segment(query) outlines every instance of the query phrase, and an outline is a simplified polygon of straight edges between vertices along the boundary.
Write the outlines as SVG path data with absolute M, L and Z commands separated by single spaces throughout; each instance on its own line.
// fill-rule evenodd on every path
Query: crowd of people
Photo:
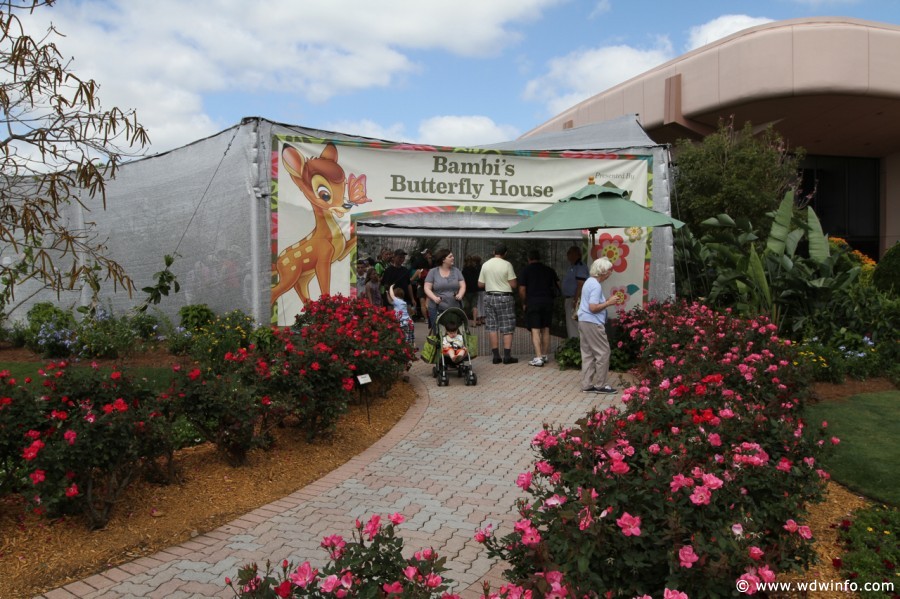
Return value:
M 529 365 L 542 368 L 549 360 L 551 335 L 550 331 L 556 298 L 563 297 L 567 337 L 580 337 L 582 362 L 581 388 L 584 393 L 612 394 L 618 391 L 608 383 L 610 348 L 605 329 L 608 308 L 623 302 L 624 298 L 617 295 L 607 298 L 601 285 L 612 274 L 612 264 L 607 258 L 599 258 L 588 266 L 582 260 L 582 250 L 572 245 L 567 252 L 568 267 L 561 280 L 554 269 L 542 262 L 539 250 L 529 250 L 527 264 L 518 275 L 507 258 L 507 247 L 501 243 L 496 246 L 492 257 L 484 262 L 478 255 L 465 256 L 461 270 L 452 251 L 446 248 L 418 251 L 407 261 L 408 253 L 403 249 L 382 248 L 377 257 L 357 260 L 357 296 L 366 298 L 375 305 L 393 307 L 409 342 L 414 344 L 414 321 L 426 321 L 430 331 L 441 313 L 450 308 L 461 308 L 476 326 L 484 326 L 488 336 L 493 364 L 515 364 L 519 359 L 511 355 L 516 322 L 516 291 L 521 301 L 525 325 L 530 333 L 534 354 Z

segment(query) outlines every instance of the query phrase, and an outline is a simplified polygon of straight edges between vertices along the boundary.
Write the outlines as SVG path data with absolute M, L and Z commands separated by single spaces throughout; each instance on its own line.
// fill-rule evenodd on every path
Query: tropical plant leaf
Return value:
M 802 239 L 805 233 L 803 229 L 795 229 L 789 233 L 785 242 L 785 254 L 792 257 L 795 256 L 797 247 L 799 243 Z
M 807 224 L 809 231 L 809 252 L 812 259 L 820 261 L 827 259 L 830 255 L 830 250 L 827 238 L 824 234 L 819 220 L 813 209 L 807 206 Z
M 747 271 L 749 277 L 756 287 L 763 302 L 761 306 L 767 313 L 771 312 L 772 302 L 771 292 L 765 270 L 759 256 L 755 250 L 751 246 L 749 257 Z
M 701 223 L 706 226 L 719 227 L 735 227 L 736 225 L 735 221 L 731 217 L 726 214 L 721 214 L 716 217 L 708 218 Z
M 791 221 L 793 216 L 794 198 L 793 191 L 788 191 L 785 195 L 779 207 L 774 216 L 766 246 L 768 251 L 779 255 L 785 253 L 788 236 L 790 232 Z

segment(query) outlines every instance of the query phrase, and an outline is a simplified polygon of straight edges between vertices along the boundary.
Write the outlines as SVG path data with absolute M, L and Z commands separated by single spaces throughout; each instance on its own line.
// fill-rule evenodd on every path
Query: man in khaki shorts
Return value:
M 505 258 L 508 249 L 503 243 L 495 247 L 494 256 L 483 264 L 478 279 L 479 288 L 485 289 L 484 306 L 485 327 L 488 332 L 493 356 L 493 364 L 513 364 L 518 362 L 517 358 L 511 356 L 512 341 L 515 328 L 515 303 L 513 291 L 517 286 L 516 275 L 512 266 Z M 499 334 L 503 334 L 503 357 L 499 352 Z

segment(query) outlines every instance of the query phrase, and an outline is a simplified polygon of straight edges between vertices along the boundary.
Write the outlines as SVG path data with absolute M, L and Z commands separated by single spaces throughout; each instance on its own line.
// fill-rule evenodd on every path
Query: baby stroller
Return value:
M 465 377 L 466 386 L 477 384 L 477 377 L 472 368 L 472 358 L 477 355 L 477 347 L 476 338 L 470 334 L 468 319 L 464 311 L 459 308 L 449 308 L 437 316 L 433 327 L 426 343 L 437 344 L 431 361 L 434 365 L 432 369 L 432 376 L 438 380 L 438 386 L 447 386 L 449 382 L 449 370 L 456 369 L 458 379 Z M 456 362 L 442 352 L 442 343 L 448 328 L 457 328 L 461 347 L 465 348 L 465 355 L 460 361 Z

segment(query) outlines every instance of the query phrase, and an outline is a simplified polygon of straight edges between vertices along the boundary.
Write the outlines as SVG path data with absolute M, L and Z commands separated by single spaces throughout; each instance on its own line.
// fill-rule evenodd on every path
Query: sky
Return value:
M 389 140 L 455 146 L 481 145 L 515 139 L 571 106 L 687 52 L 748 27 L 775 20 L 820 16 L 843 16 L 900 25 L 900 0 L 196 0 L 60 0 L 53 6 L 20 16 L 32 37 L 39 37 L 51 23 L 64 36 L 52 39 L 77 76 L 97 80 L 103 108 L 135 109 L 152 142 L 144 154 L 165 152 L 237 125 L 243 117 L 257 116 L 282 123 Z

